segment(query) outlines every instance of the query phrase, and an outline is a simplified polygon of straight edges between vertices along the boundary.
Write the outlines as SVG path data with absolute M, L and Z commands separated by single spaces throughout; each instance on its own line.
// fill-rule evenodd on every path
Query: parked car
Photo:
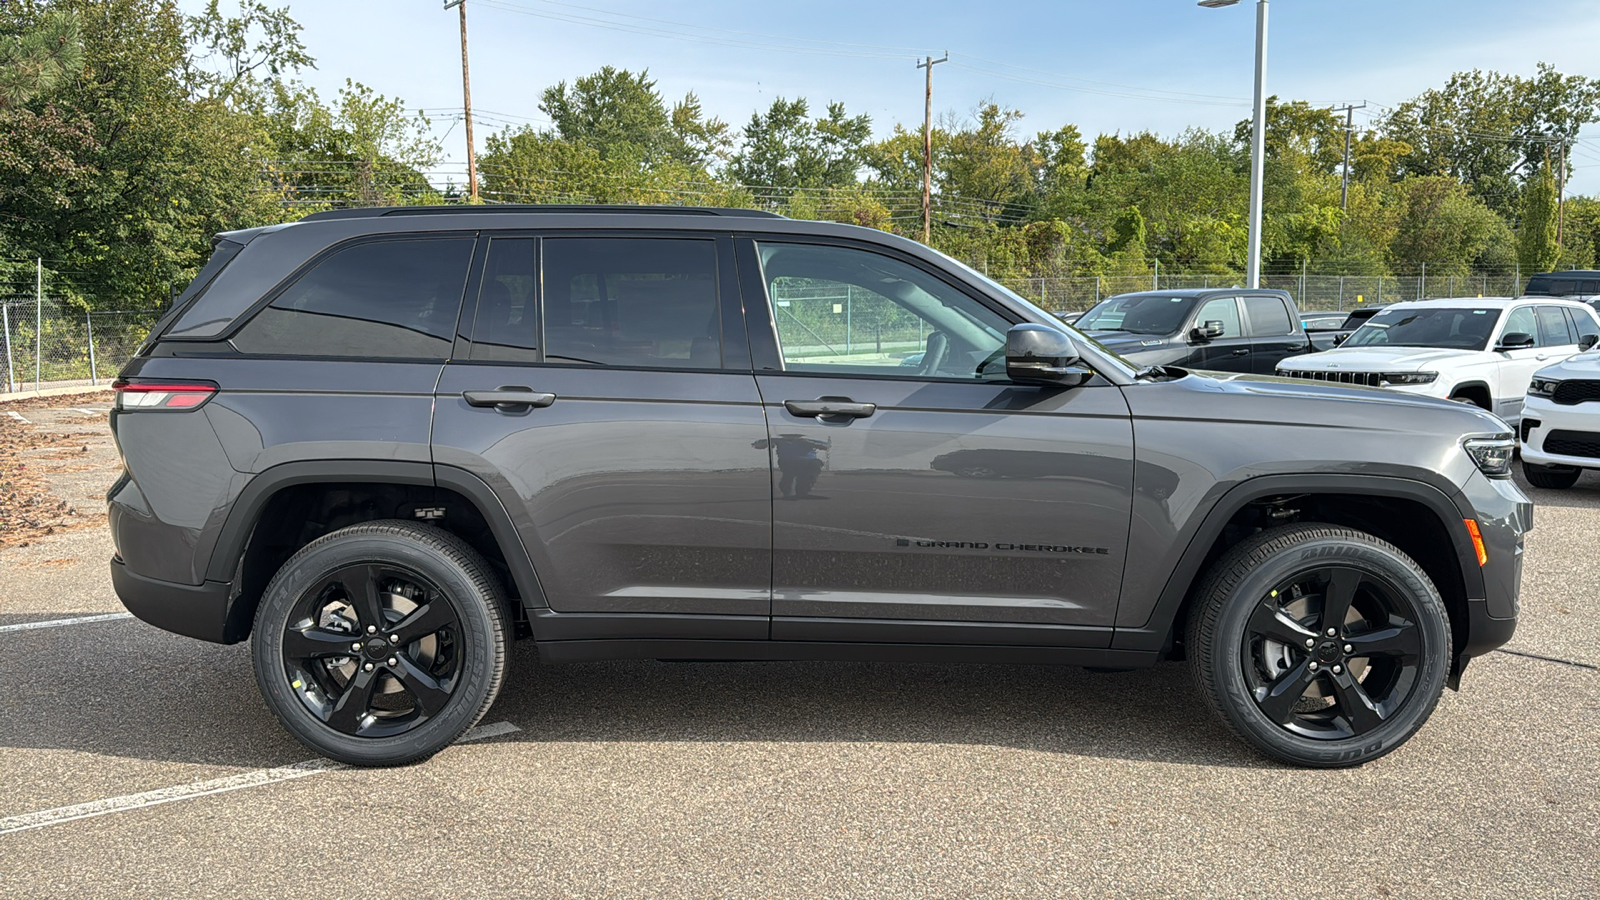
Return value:
M 212 259 L 119 376 L 111 422 L 125 470 L 108 494 L 115 591 L 139 618 L 176 633 L 227 644 L 248 639 L 258 688 L 285 728 L 319 753 L 357 765 L 400 765 L 440 751 L 487 712 L 506 674 L 508 641 L 526 637 L 546 663 L 608 659 L 867 660 L 1066 664 L 1127 669 L 1184 657 L 1217 717 L 1263 753 L 1304 766 L 1346 766 L 1384 755 L 1412 736 L 1471 659 L 1507 642 L 1515 629 L 1521 550 L 1533 508 L 1509 478 L 1515 436 L 1496 417 L 1459 405 L 1332 385 L 1132 367 L 993 281 L 917 243 L 871 229 L 714 208 L 457 206 L 318 212 L 295 223 L 219 234 Z M 829 306 L 799 300 L 842 295 L 892 343 L 923 334 L 920 365 L 822 339 Z M 1288 318 L 1276 297 L 1246 295 L 1226 321 Z
M 1291 296 L 1280 290 L 1220 289 L 1158 291 L 1123 294 L 1104 299 L 1082 315 L 1073 326 L 1132 363 L 1148 366 L 1166 365 L 1226 372 L 1271 374 L 1279 359 L 1335 345 L 1331 335 L 1317 345 L 1308 337 Z
M 1556 299 L 1460 298 L 1394 303 L 1372 317 L 1337 348 L 1313 355 L 1286 359 L 1277 365 L 1278 375 L 1311 380 L 1392 388 L 1412 393 L 1472 403 L 1513 423 L 1519 418 L 1530 378 L 1539 368 L 1589 348 L 1600 338 L 1600 320 L 1593 309 L 1581 303 Z
M 1541 273 L 1530 276 L 1524 292 L 1525 296 L 1557 297 L 1586 303 L 1600 311 L 1600 271 L 1592 270 L 1567 270 L 1569 271 Z
M 1600 469 L 1600 350 L 1590 350 L 1538 371 L 1531 380 L 1521 425 L 1523 471 L 1529 481 L 1537 487 L 1563 490 L 1575 484 L 1584 469 Z

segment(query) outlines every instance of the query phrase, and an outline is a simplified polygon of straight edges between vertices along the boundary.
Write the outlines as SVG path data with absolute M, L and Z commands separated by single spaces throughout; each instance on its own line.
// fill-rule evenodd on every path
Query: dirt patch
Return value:
M 98 518 L 83 515 L 51 490 L 45 471 L 40 465 L 41 451 L 50 455 L 46 458 L 61 459 L 87 453 L 87 447 L 74 442 L 73 436 L 47 432 L 6 417 L 0 417 L 0 547 L 25 546 L 34 539 L 60 531 L 93 524 Z
M 21 399 L 0 401 L 0 418 L 10 418 L 3 415 L 5 411 L 23 412 L 34 409 L 56 409 L 78 407 L 110 407 L 113 401 L 113 393 L 109 389 L 100 391 L 78 394 L 44 396 Z

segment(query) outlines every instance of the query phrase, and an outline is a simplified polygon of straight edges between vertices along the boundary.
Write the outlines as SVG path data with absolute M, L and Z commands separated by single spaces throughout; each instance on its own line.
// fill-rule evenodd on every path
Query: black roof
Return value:
M 567 204 L 450 204 L 415 206 L 350 208 L 313 213 L 303 217 L 301 221 L 419 215 L 452 215 L 510 213 L 523 214 L 585 214 L 608 213 L 654 215 L 711 216 L 757 218 L 784 218 L 773 212 L 733 208 L 654 205 Z
M 1267 294 L 1275 296 L 1289 296 L 1287 291 L 1267 288 L 1246 288 L 1235 286 L 1225 287 L 1145 290 L 1121 293 L 1113 296 L 1151 295 L 1175 297 L 1198 297 L 1227 294 L 1231 295 L 1250 294 L 1254 295 Z
M 1567 270 L 1539 273 L 1530 276 L 1531 278 L 1546 277 L 1577 277 L 1600 278 L 1600 270 L 1584 270 L 1575 269 L 1571 270 Z

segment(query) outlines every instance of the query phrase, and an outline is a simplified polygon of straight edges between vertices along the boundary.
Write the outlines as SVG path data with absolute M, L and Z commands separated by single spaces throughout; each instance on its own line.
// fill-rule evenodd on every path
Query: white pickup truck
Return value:
M 1600 340 L 1600 320 L 1591 306 L 1550 297 L 1437 299 L 1398 303 L 1381 310 L 1333 350 L 1283 359 L 1275 368 L 1279 376 L 1388 388 L 1475 404 L 1514 424 L 1519 419 L 1529 383 L 1535 371 L 1595 346 Z

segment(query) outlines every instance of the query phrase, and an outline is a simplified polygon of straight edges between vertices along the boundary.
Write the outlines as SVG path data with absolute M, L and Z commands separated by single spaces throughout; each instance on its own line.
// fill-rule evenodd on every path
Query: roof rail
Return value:
M 625 214 L 715 216 L 764 218 L 784 218 L 773 212 L 732 208 L 653 205 L 565 204 L 451 204 L 420 206 L 351 208 L 313 213 L 303 217 L 300 221 L 416 215 L 451 215 L 512 213 L 529 214 Z

